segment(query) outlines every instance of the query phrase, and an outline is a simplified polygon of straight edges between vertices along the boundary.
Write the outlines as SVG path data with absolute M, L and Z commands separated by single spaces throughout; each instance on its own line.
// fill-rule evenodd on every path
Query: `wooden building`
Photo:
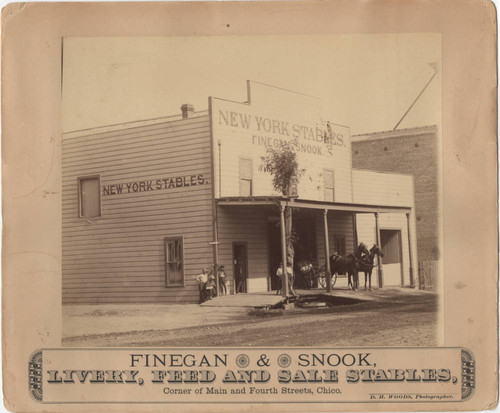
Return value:
M 400 173 L 413 175 L 415 180 L 414 194 L 415 203 L 416 233 L 418 250 L 419 288 L 428 290 L 436 289 L 439 282 L 438 275 L 440 252 L 440 239 L 439 232 L 440 224 L 438 208 L 439 198 L 438 184 L 439 180 L 438 157 L 439 150 L 438 129 L 436 125 L 422 127 L 376 132 L 352 136 L 352 151 L 353 167 L 368 170 L 391 173 Z
M 243 103 L 208 97 L 208 111 L 196 113 L 191 105 L 182 105 L 179 116 L 148 120 L 66 133 L 63 137 L 63 269 L 63 303 L 175 303 L 198 302 L 198 288 L 195 278 L 202 268 L 208 268 L 215 262 L 225 266 L 230 292 L 236 293 L 235 273 L 243 279 L 238 292 L 258 292 L 277 288 L 275 273 L 281 259 L 281 222 L 283 206 L 294 206 L 294 228 L 298 235 L 296 258 L 309 259 L 319 265 L 326 262 L 327 252 L 350 253 L 361 240 L 370 246 L 378 240 L 383 244 L 387 258 L 374 278 L 379 286 L 414 285 L 412 268 L 417 259 L 414 215 L 413 176 L 352 169 L 350 128 L 323 121 L 320 114 L 320 103 L 317 98 L 254 82 L 248 82 L 248 99 Z M 300 168 L 306 170 L 297 187 L 298 198 L 286 199 L 273 191 L 270 175 L 258 170 L 267 145 L 277 146 L 280 141 L 291 142 L 296 152 Z

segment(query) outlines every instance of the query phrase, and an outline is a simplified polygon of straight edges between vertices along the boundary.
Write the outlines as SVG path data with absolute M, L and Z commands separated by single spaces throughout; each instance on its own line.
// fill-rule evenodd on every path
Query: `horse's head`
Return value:
M 364 255 L 368 255 L 370 252 L 364 243 L 360 242 L 358 246 L 354 252 L 354 256 L 359 258 L 360 257 L 364 254 Z
M 375 243 L 372 248 L 370 250 L 371 253 L 379 255 L 381 257 L 385 256 L 384 255 L 384 254 L 380 248 L 379 248 Z
M 358 245 L 357 253 L 360 254 L 365 253 L 363 254 L 368 255 L 370 252 L 366 246 L 363 242 L 360 242 L 359 247 Z

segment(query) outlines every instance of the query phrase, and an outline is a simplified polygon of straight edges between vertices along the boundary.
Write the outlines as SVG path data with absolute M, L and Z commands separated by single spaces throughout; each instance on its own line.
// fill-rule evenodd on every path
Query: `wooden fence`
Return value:
M 419 283 L 419 287 L 421 290 L 436 291 L 437 289 L 438 278 L 439 268 L 439 261 L 419 261 L 418 266 Z

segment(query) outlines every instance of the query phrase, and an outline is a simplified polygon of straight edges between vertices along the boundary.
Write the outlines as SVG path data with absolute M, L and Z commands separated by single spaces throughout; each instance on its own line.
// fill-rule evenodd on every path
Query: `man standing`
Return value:
M 293 295 L 297 295 L 296 294 L 293 288 L 294 280 L 293 268 L 292 267 L 290 263 L 288 261 L 287 270 L 286 268 L 287 275 L 287 279 L 290 293 Z M 276 274 L 282 281 L 283 271 L 283 266 L 281 261 L 280 264 L 277 270 Z M 280 294 L 281 290 L 281 286 L 280 289 L 277 290 L 277 294 Z M 282 282 L 280 285 L 282 286 Z

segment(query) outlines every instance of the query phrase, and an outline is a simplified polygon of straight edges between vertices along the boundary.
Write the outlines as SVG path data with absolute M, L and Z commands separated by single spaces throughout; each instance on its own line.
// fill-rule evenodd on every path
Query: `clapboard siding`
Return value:
M 136 132 L 125 134 L 117 134 L 104 136 L 94 139 L 87 138 L 86 144 L 82 145 L 72 140 L 68 140 L 66 147 L 67 156 L 64 161 L 65 163 L 70 162 L 75 159 L 80 159 L 80 154 L 93 153 L 93 146 L 97 143 L 101 143 L 103 151 L 116 150 L 132 152 L 137 152 L 137 149 L 152 150 L 156 148 L 162 148 L 161 143 L 158 142 L 158 136 L 162 136 L 165 131 L 168 127 L 170 135 L 170 140 L 174 143 L 178 144 L 179 147 L 188 146 L 185 141 L 184 137 L 188 134 L 194 139 L 202 139 L 205 134 L 205 119 L 202 119 L 197 125 L 187 128 L 176 128 L 172 125 L 158 129 L 154 133 L 140 132 L 143 139 L 139 142 L 135 140 Z
M 76 147 L 86 148 L 90 147 L 96 143 L 103 143 L 104 146 L 110 142 L 126 142 L 130 139 L 134 139 L 138 133 L 142 136 L 147 136 L 158 131 L 163 131 L 168 128 L 171 131 L 192 129 L 198 125 L 205 126 L 206 115 L 189 119 L 189 123 L 185 123 L 185 119 L 177 119 L 172 121 L 160 122 L 146 126 L 139 126 L 122 129 L 118 127 L 114 128 L 106 132 L 100 132 L 92 129 L 85 131 L 70 132 L 65 134 L 66 142 L 65 146 L 69 149 Z M 86 142 L 83 143 L 72 140 L 74 137 L 82 139 Z
M 85 132 L 63 136 L 62 215 L 63 219 L 62 238 L 63 303 L 74 304 L 151 302 L 198 302 L 198 287 L 195 278 L 202 266 L 209 266 L 213 259 L 212 247 L 208 244 L 212 241 L 212 189 L 209 116 L 192 118 L 100 133 Z M 184 241 L 184 287 L 166 287 L 164 238 L 182 236 Z M 78 218 L 78 177 L 100 175 L 101 197 L 101 217 Z M 192 175 L 203 175 L 203 183 L 196 181 L 197 185 L 157 189 L 140 192 L 126 191 L 126 183 L 161 180 Z M 122 194 L 104 195 L 104 187 L 109 185 L 122 185 Z
M 155 210 L 149 211 L 146 209 L 142 210 L 138 210 L 134 213 L 129 211 L 121 213 L 117 213 L 116 216 L 117 219 L 130 218 L 148 218 L 152 219 L 164 217 L 164 211 L 159 210 Z M 185 207 L 183 212 L 181 208 L 178 212 L 170 214 L 172 219 L 177 218 L 181 219 L 190 217 L 196 218 L 202 216 L 208 219 L 212 218 L 211 217 L 211 211 L 198 211 L 193 213 L 185 212 Z M 132 220 L 127 222 L 133 222 Z
M 349 213 L 328 212 L 328 225 L 329 255 L 333 254 L 335 244 L 334 240 L 336 235 L 342 235 L 345 237 L 346 245 L 346 253 L 348 254 L 353 252 L 354 248 L 354 238 L 353 215 Z M 321 214 L 317 214 L 316 221 L 316 242 L 318 253 L 318 265 L 325 265 L 324 221 L 323 214 L 321 211 Z
M 134 217 L 136 221 L 138 220 L 142 221 L 142 219 L 140 218 L 149 217 L 161 216 L 165 215 L 165 210 L 161 211 L 162 210 L 155 209 L 148 211 L 146 205 L 143 210 L 139 209 L 135 211 L 126 210 L 126 212 L 121 212 L 120 208 L 118 208 L 118 212 L 114 215 L 116 219 L 121 219 L 125 222 L 134 222 L 134 219 L 129 219 Z M 170 214 L 171 218 L 185 218 L 189 216 L 196 217 L 202 215 L 210 216 L 212 211 L 209 209 L 197 209 L 190 211 L 183 210 L 181 208 L 172 209 Z M 103 226 L 104 224 L 101 218 L 98 225 Z M 73 216 L 73 214 L 66 214 L 70 216 Z M 186 202 L 184 199 L 182 202 Z
M 123 155 L 118 160 L 114 157 L 106 157 L 107 159 L 102 160 L 107 162 L 102 164 L 102 161 L 92 160 L 88 162 L 72 163 L 67 166 L 67 171 L 79 170 L 79 167 L 83 165 L 88 168 L 97 167 L 101 168 L 105 166 L 109 172 L 110 167 L 117 166 L 123 166 L 125 165 L 130 168 L 144 165 L 143 159 L 146 155 L 150 158 L 148 164 L 153 164 L 156 160 L 158 165 L 162 165 L 166 160 L 167 157 L 169 163 L 188 164 L 194 163 L 192 159 L 197 160 L 197 155 L 203 155 L 203 152 L 198 148 L 193 148 L 190 150 L 186 148 L 178 153 L 173 153 L 170 151 L 156 151 L 148 153 L 135 154 L 135 156 L 129 155 Z
M 140 159 L 144 156 L 155 155 L 162 155 L 167 151 L 161 143 L 150 147 L 145 148 L 144 145 L 147 143 L 142 142 L 140 147 L 136 148 L 128 146 L 124 143 L 119 148 L 110 148 L 108 153 L 106 149 L 102 150 L 107 154 L 102 156 L 102 160 L 113 161 L 119 161 L 115 156 L 127 157 L 127 159 Z M 189 143 L 186 143 L 185 140 L 179 139 L 171 142 L 179 147 L 175 154 L 172 154 L 172 160 L 180 157 L 187 153 L 196 152 L 192 146 L 193 144 L 197 143 L 201 145 L 205 139 L 205 131 L 202 133 L 198 132 L 195 136 L 192 136 Z M 81 156 L 73 156 L 61 163 L 68 168 L 76 167 L 82 164 Z M 82 151 L 85 156 L 93 154 L 88 150 L 86 151 Z M 161 159 L 157 157 L 152 160 Z
M 267 279 L 269 271 L 268 256 L 268 252 L 267 215 L 264 209 L 257 207 L 218 207 L 219 258 L 219 263 L 225 266 L 226 273 L 229 279 L 233 280 L 233 263 L 232 248 L 233 242 L 247 242 L 248 264 L 248 292 L 267 291 Z
M 77 234 L 80 230 L 84 234 L 92 233 L 98 235 L 98 234 L 117 233 L 124 233 L 121 231 L 133 231 L 136 227 L 141 226 L 144 231 L 147 228 L 155 229 L 164 228 L 165 221 L 155 223 L 155 222 L 144 224 L 145 220 L 138 219 L 119 222 L 118 221 L 114 227 L 112 223 L 104 222 L 105 218 L 100 220 L 100 225 L 88 226 L 82 225 L 78 225 L 70 232 Z M 177 232 L 182 234 L 183 230 L 188 228 L 192 233 L 196 232 L 199 227 L 199 222 L 191 220 L 185 223 L 176 219 L 174 222 L 168 224 L 169 233 Z M 107 211 L 108 215 L 111 212 Z
M 171 202 L 175 200 L 179 203 L 184 203 L 188 202 L 193 207 L 192 212 L 201 212 L 207 209 L 206 201 L 200 200 L 198 196 L 188 197 L 189 196 L 177 197 L 176 196 L 160 198 L 158 195 L 151 199 L 151 195 L 137 200 L 127 198 L 127 195 L 123 195 L 123 201 L 117 200 L 108 200 L 105 206 L 111 208 L 115 211 L 130 210 L 130 206 L 133 205 L 136 211 L 140 212 L 143 209 L 150 209 L 153 211 L 160 209 L 164 209 L 166 202 Z M 65 206 L 62 210 L 64 214 L 71 216 L 76 215 L 74 209 L 78 204 L 78 199 L 65 199 Z M 177 206 L 175 207 L 171 207 L 171 211 L 182 210 L 183 206 Z
M 120 243 L 127 242 L 123 240 L 128 240 L 128 242 L 143 241 L 147 241 L 151 240 L 151 235 L 162 235 L 163 230 L 154 229 L 149 231 L 142 231 L 138 233 L 118 233 L 111 236 L 106 236 L 105 238 L 92 236 L 84 238 L 77 233 L 75 233 L 70 236 L 63 237 L 63 244 L 68 244 L 65 242 L 74 238 L 81 238 L 81 246 L 89 245 L 104 244 L 102 245 L 111 244 L 114 246 L 119 247 Z M 209 230 L 199 230 L 197 233 L 203 241 L 205 235 L 211 235 L 212 233 L 211 229 Z M 69 245 L 64 245 L 62 249 L 71 249 L 73 244 L 69 243 Z
M 165 156 L 160 158 L 154 163 L 152 159 L 147 165 L 141 165 L 140 171 L 137 171 L 137 165 L 125 160 L 121 161 L 119 170 L 123 173 L 118 172 L 116 163 L 115 166 L 108 162 L 99 169 L 101 173 L 109 174 L 110 181 L 117 178 L 124 179 L 130 178 L 135 179 L 136 175 L 135 174 L 139 172 L 138 179 L 141 180 L 147 179 L 151 174 L 155 174 L 158 168 L 163 168 L 165 163 Z M 182 159 L 173 159 L 168 163 L 177 170 L 177 174 L 182 174 L 191 170 L 191 164 L 195 164 L 204 165 L 206 154 L 201 152 L 197 154 L 193 152 L 192 156 L 187 155 Z M 65 186 L 72 185 L 72 182 L 63 180 L 63 187 Z M 72 170 L 68 168 L 66 172 L 71 172 Z
M 92 254 L 92 255 L 101 253 L 102 254 L 107 254 L 109 249 L 110 250 L 116 249 L 123 253 L 135 251 L 150 251 L 152 247 L 156 245 L 153 241 L 142 241 L 139 247 L 136 242 L 118 243 L 114 245 L 99 243 L 99 245 L 85 245 L 85 247 L 80 248 L 68 249 L 64 249 L 67 253 L 68 256 L 76 255 L 77 256 Z M 196 248 L 186 248 L 183 250 L 189 251 Z M 198 248 L 203 244 L 197 244 L 195 247 Z M 195 245 L 194 243 L 189 246 Z

